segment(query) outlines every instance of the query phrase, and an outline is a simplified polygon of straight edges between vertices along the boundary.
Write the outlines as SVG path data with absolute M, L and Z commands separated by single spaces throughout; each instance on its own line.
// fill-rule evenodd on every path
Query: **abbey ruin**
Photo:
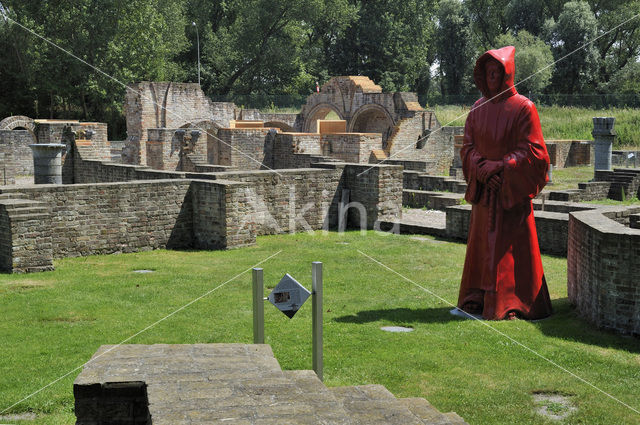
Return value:
M 466 186 L 459 173 L 458 142 L 462 127 L 442 127 L 432 111 L 421 108 L 414 93 L 385 93 L 367 77 L 334 77 L 309 97 L 299 113 L 268 113 L 208 99 L 196 83 L 144 82 L 129 85 L 124 103 L 128 135 L 124 142 L 108 141 L 106 124 L 65 120 L 50 120 L 16 116 L 0 120 L 0 179 L 0 270 L 7 272 L 50 271 L 56 258 L 167 248 L 225 249 L 250 245 L 261 235 L 289 232 L 361 227 L 404 233 L 425 233 L 465 241 L 469 224 L 470 206 L 460 203 Z M 637 196 L 640 186 L 640 172 L 630 167 L 596 171 L 592 181 L 579 184 L 579 189 L 554 191 L 551 184 L 534 203 L 541 251 L 567 257 L 569 298 L 583 317 L 599 326 L 629 334 L 640 334 L 640 304 L 635 277 L 640 271 L 640 207 L 587 204 L 589 200 Z M 62 143 L 62 185 L 33 185 L 33 157 L 29 144 Z M 592 141 L 546 141 L 553 167 L 594 164 L 594 150 Z M 417 224 L 402 216 L 403 207 L 437 209 L 446 212 L 446 223 Z M 330 113 L 339 119 L 326 119 Z

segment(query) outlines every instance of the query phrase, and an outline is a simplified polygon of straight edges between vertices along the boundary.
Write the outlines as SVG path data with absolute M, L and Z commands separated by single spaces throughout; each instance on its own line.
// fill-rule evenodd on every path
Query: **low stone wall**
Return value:
M 377 149 L 382 149 L 382 135 L 377 133 L 338 133 L 334 134 L 323 134 L 320 138 L 320 142 L 323 147 L 323 155 L 345 162 L 358 163 L 368 163 L 372 150 Z
M 257 235 L 335 228 L 338 224 L 339 202 L 344 188 L 350 190 L 352 202 L 359 202 L 367 215 L 366 226 L 371 229 L 378 220 L 399 217 L 401 213 L 401 166 L 375 166 L 337 163 L 317 164 L 316 168 L 273 171 L 255 171 L 208 173 L 176 173 L 151 170 L 147 168 L 82 159 L 81 153 L 74 151 L 77 180 L 89 180 L 90 184 L 22 186 L 18 188 L 0 187 L 0 257 L 0 267 L 3 271 L 24 272 L 50 269 L 52 258 L 165 248 L 223 249 L 253 244 Z M 360 209 L 349 208 L 346 222 L 359 225 Z M 124 181 L 133 178 L 146 179 L 142 181 Z
M 33 175 L 33 158 L 31 149 L 29 147 L 30 144 L 35 144 L 36 140 L 32 132 L 28 130 L 0 130 L 0 169 L 0 184 L 15 184 L 15 176 L 26 175 Z
M 627 227 L 609 217 L 623 216 L 639 212 L 640 208 L 612 208 L 570 213 L 569 222 L 569 242 L 567 258 L 568 262 L 568 294 L 570 302 L 575 305 L 580 315 L 598 327 L 636 336 L 640 336 L 640 293 L 638 279 L 640 272 L 640 230 Z
M 612 166 L 622 167 L 629 168 L 640 168 L 640 151 L 636 150 L 612 150 Z
M 460 204 L 463 199 L 463 195 L 459 194 L 443 192 L 426 191 L 405 189 L 403 191 L 403 206 L 411 208 L 425 208 L 439 210 L 445 210 L 447 207 Z
M 568 214 L 560 213 L 546 211 L 536 211 L 534 212 L 539 245 L 542 253 L 558 255 L 567 255 Z M 446 208 L 446 233 L 448 237 L 461 240 L 467 240 L 470 223 L 472 205 L 460 205 Z
M 435 176 L 419 172 L 405 170 L 403 173 L 403 188 L 413 190 L 436 191 L 459 193 L 465 193 L 467 186 L 465 181 L 443 176 Z
M 191 201 L 187 196 L 191 182 L 184 180 L 161 180 L 157 181 L 68 185 L 45 185 L 23 186 L 15 189 L 1 188 L 3 194 L 15 194 L 22 199 L 38 201 L 46 205 L 48 216 L 48 232 L 50 232 L 53 258 L 58 258 L 120 252 L 127 252 L 164 247 L 171 248 L 186 248 L 192 246 L 190 230 L 192 226 Z
M 548 140 L 545 142 L 550 157 L 550 161 L 554 168 L 561 168 L 584 165 L 590 165 L 593 161 L 593 144 L 591 141 L 579 140 Z

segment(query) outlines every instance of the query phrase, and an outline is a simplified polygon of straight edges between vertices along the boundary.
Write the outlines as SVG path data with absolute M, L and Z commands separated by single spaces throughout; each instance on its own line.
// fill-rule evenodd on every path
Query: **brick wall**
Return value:
M 0 170 L 0 185 L 7 184 L 15 184 L 15 176 L 24 175 L 33 175 L 33 159 L 32 152 L 28 145 L 37 143 L 32 132 L 25 130 L 0 130 L 0 164 L 2 167 Z
M 339 133 L 337 134 L 323 134 L 320 138 L 320 142 L 323 147 L 323 155 L 345 162 L 358 163 L 368 163 L 372 149 L 382 149 L 382 135 L 375 133 Z
M 270 129 L 261 128 L 255 129 L 234 129 L 222 128 L 218 130 L 218 137 L 223 142 L 219 142 L 219 165 L 224 165 L 247 170 L 256 170 L 261 168 L 265 160 L 265 141 Z
M 637 277 L 640 273 L 640 230 L 630 228 L 608 218 L 606 214 L 612 215 L 622 214 L 621 210 L 608 209 L 570 213 L 569 225 L 568 266 L 568 294 L 570 302 L 575 305 L 579 314 L 591 323 L 599 327 L 627 334 L 640 336 L 640 294 Z
M 279 174 L 269 171 L 254 171 L 207 173 L 181 173 L 153 170 L 143 167 L 83 159 L 81 151 L 74 150 L 75 180 L 93 183 L 66 185 L 41 185 L 17 188 L 1 187 L 0 194 L 4 195 L 0 201 L 0 265 L 8 271 L 32 271 L 51 268 L 51 258 L 144 250 L 159 248 L 187 248 L 218 249 L 252 244 L 259 235 L 337 227 L 339 201 L 344 187 L 351 191 L 351 201 L 361 203 L 367 214 L 367 227 L 372 228 L 377 220 L 398 218 L 401 214 L 402 170 L 400 166 L 376 166 L 334 163 L 317 163 L 310 169 L 281 170 Z M 347 221 L 356 227 L 359 223 L 357 211 L 350 209 Z M 23 223 L 26 209 L 30 211 L 28 223 Z M 49 248 L 49 255 L 37 250 Z
M 181 141 L 177 140 L 177 136 L 175 135 L 176 129 L 161 129 L 155 128 L 153 129 L 148 129 L 148 139 L 146 143 L 146 151 L 147 165 L 154 169 L 172 171 L 176 171 L 180 158 L 180 151 Z
M 540 250 L 543 253 L 559 255 L 566 255 L 567 251 L 567 246 L 568 218 L 567 214 L 544 211 L 535 211 L 535 220 Z M 448 237 L 467 241 L 470 222 L 471 212 L 471 205 L 461 205 L 446 207 L 446 233 Z
M 402 192 L 402 167 L 393 165 L 362 165 L 348 164 L 345 168 L 344 174 L 345 188 L 350 190 L 349 202 L 358 202 L 365 207 L 367 228 L 372 228 L 377 221 L 392 221 L 401 218 Z M 361 218 L 358 209 L 354 209 L 353 212 L 349 210 L 348 221 L 349 226 L 359 228 Z
M 548 140 L 546 142 L 545 141 L 550 158 L 551 164 L 556 168 L 562 168 L 574 166 L 587 165 L 591 164 L 593 156 L 592 151 L 592 141 L 574 140 Z
M 19 191 L 21 198 L 39 201 L 47 205 L 54 258 L 125 252 L 164 247 L 183 248 L 191 246 L 191 199 L 186 197 L 191 182 L 184 180 L 164 180 L 143 182 L 67 185 L 41 185 L 30 187 L 21 187 Z M 11 190 L 3 190 L 3 193 L 11 193 Z

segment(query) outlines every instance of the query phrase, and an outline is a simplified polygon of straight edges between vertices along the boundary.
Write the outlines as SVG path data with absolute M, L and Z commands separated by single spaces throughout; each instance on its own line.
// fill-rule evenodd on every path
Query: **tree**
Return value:
M 555 92 L 571 94 L 593 90 L 598 78 L 599 57 L 597 49 L 591 42 L 597 37 L 597 21 L 588 4 L 584 1 L 572 1 L 565 4 L 562 12 L 559 16 L 557 22 L 548 21 L 548 40 L 551 44 L 555 60 L 558 61 L 555 72 L 552 79 Z
M 505 12 L 510 0 L 465 0 L 464 4 L 469 12 L 471 24 L 474 36 L 481 47 L 483 51 L 488 49 L 495 44 L 495 41 L 498 36 L 507 32 L 508 28 Z
M 467 94 L 473 91 L 474 86 L 472 74 L 475 56 L 470 25 L 470 20 L 461 2 L 457 0 L 441 0 L 437 11 L 438 29 L 436 39 L 436 55 L 439 65 L 441 91 L 442 95 L 456 95 Z
M 511 0 L 508 4 L 505 11 L 506 24 L 513 32 L 517 33 L 523 30 L 535 35 L 540 34 L 546 19 L 550 17 L 546 3 L 538 0 Z
M 410 90 L 427 91 L 430 78 L 429 68 L 433 60 L 433 52 L 430 48 L 434 27 L 432 17 L 433 9 L 432 2 L 425 0 L 409 0 L 401 2 L 387 0 L 359 1 L 352 2 L 358 9 L 358 18 L 344 32 L 334 45 L 328 64 L 330 73 L 336 75 L 366 75 L 389 91 L 405 91 Z
M 0 68 L 4 69 L 2 76 L 12 94 L 1 100 L 0 110 L 38 116 L 91 119 L 103 119 L 112 124 L 112 119 L 122 123 L 121 108 L 125 90 L 123 86 L 92 68 L 96 67 L 123 83 L 148 79 L 179 79 L 181 71 L 172 58 L 184 47 L 184 20 L 181 0 L 86 0 L 64 1 L 9 0 L 4 2 L 14 20 L 74 55 L 62 51 L 15 24 L 8 24 L 3 30 L 6 36 L 1 41 L 14 55 L 0 59 Z M 20 93 L 29 93 L 30 101 L 18 106 L 13 103 Z M 110 135 L 118 131 L 118 126 L 110 125 Z
M 515 58 L 516 69 L 515 80 L 518 91 L 524 94 L 531 93 L 540 93 L 549 85 L 554 68 L 552 49 L 540 39 L 532 35 L 525 30 L 521 30 L 516 36 L 509 34 L 498 37 L 494 48 L 498 48 L 509 45 L 513 45 L 516 49 Z
M 640 13 L 640 1 L 611 0 L 606 2 L 594 2 L 594 9 L 598 22 L 598 34 L 602 36 L 595 42 L 599 52 L 600 67 L 599 72 L 599 77 L 602 87 L 627 66 L 637 61 L 640 54 L 640 18 L 628 19 Z M 619 25 L 628 20 L 630 21 L 620 27 Z M 621 75 L 628 75 L 626 71 Z M 617 84 L 607 86 L 612 87 Z

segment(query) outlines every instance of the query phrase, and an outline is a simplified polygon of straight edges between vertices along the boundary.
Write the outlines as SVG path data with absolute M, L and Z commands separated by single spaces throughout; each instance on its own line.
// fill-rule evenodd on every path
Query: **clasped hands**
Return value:
M 503 161 L 484 160 L 478 164 L 477 177 L 480 182 L 484 183 L 491 189 L 495 191 L 499 191 L 501 187 L 502 183 L 502 179 L 500 175 L 504 167 Z

